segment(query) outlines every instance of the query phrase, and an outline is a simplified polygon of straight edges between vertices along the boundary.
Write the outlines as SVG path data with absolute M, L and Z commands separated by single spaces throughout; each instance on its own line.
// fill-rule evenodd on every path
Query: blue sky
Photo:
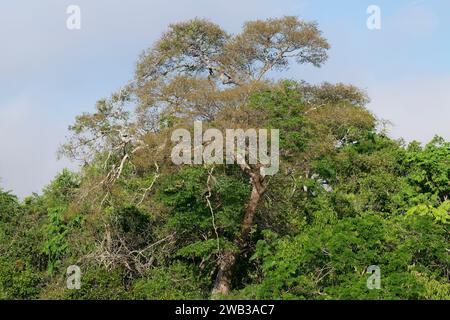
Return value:
M 197 17 L 209 18 L 231 32 L 238 32 L 244 21 L 286 15 L 295 15 L 308 20 L 316 20 L 332 46 L 328 63 L 320 69 L 306 66 L 296 66 L 282 76 L 318 83 L 324 81 L 352 83 L 368 91 L 372 101 L 369 107 L 379 118 L 391 120 L 390 135 L 395 138 L 403 137 L 408 141 L 415 139 L 426 143 L 437 133 L 450 140 L 450 18 L 450 0 L 341 0 L 229 0 L 225 1 L 207 0 L 63 0 L 16 0 L 1 2 L 0 7 L 0 110 L 0 186 L 23 196 L 40 191 L 64 166 L 75 167 L 66 160 L 56 161 L 56 151 L 67 133 L 67 127 L 78 113 L 92 110 L 96 101 L 116 90 L 131 78 L 138 55 L 152 44 L 167 27 L 171 23 Z M 81 30 L 72 31 L 66 30 L 66 7 L 72 3 L 81 7 Z M 371 31 L 366 28 L 367 8 L 371 4 L 381 7 L 381 30 Z

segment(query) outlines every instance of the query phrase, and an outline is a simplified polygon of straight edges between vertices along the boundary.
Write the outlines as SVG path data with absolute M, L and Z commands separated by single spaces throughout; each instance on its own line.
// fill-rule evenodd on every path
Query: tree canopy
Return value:
M 299 79 L 274 80 L 272 72 L 284 72 L 293 63 L 320 66 L 326 62 L 330 46 L 316 24 L 289 16 L 246 22 L 238 35 L 230 34 L 209 20 L 197 19 L 170 25 L 167 32 L 138 58 L 134 78 L 109 97 L 99 100 L 93 111 L 78 116 L 70 128 L 71 135 L 61 148 L 60 155 L 81 161 L 80 173 L 63 170 L 42 192 L 20 201 L 9 192 L 0 191 L 0 299 L 203 299 L 231 297 L 241 299 L 450 299 L 449 225 L 450 221 L 450 143 L 438 136 L 426 145 L 396 141 L 378 129 L 376 117 L 366 108 L 369 98 L 365 92 L 352 85 L 340 83 L 309 84 Z M 172 146 L 171 133 L 178 128 L 192 129 L 194 121 L 203 121 L 203 126 L 220 130 L 258 128 L 280 130 L 280 171 L 271 177 L 261 173 L 262 163 L 251 164 L 175 165 L 170 158 Z M 81 290 L 71 290 L 66 287 L 66 267 L 77 264 L 82 269 Z M 368 269 L 373 264 L 381 269 L 381 289 L 372 290 L 367 287 Z

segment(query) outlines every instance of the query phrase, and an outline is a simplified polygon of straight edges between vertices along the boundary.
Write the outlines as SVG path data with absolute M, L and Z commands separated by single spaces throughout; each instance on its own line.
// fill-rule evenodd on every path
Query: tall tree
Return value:
M 86 163 L 92 160 L 92 156 L 101 152 L 106 154 L 105 165 L 109 169 L 101 183 L 107 192 L 103 200 L 107 199 L 111 187 L 121 175 L 125 164 L 132 161 L 137 152 L 152 154 L 157 169 L 158 158 L 154 156 L 167 150 L 168 132 L 178 126 L 191 124 L 195 120 L 204 120 L 219 128 L 248 128 L 258 125 L 248 108 L 249 98 L 256 92 L 272 86 L 267 76 L 270 71 L 287 69 L 291 61 L 302 64 L 307 63 L 319 67 L 326 61 L 329 44 L 322 36 L 315 23 L 306 22 L 291 16 L 281 18 L 245 22 L 242 32 L 232 36 L 210 21 L 198 19 L 171 25 L 168 31 L 149 49 L 142 54 L 137 65 L 135 79 L 110 99 L 100 101 L 95 114 L 85 114 L 77 118 L 76 124 L 70 128 L 74 135 L 62 150 L 70 156 L 81 156 Z M 243 160 L 240 165 L 241 170 L 248 175 L 252 191 L 246 205 L 240 233 L 234 241 L 237 250 L 226 250 L 220 254 L 213 293 L 226 294 L 230 292 L 233 268 L 240 254 L 245 250 L 258 206 L 267 187 L 262 163 L 252 165 Z M 131 104 L 135 107 L 131 114 L 123 108 Z M 159 142 L 150 145 L 150 140 Z

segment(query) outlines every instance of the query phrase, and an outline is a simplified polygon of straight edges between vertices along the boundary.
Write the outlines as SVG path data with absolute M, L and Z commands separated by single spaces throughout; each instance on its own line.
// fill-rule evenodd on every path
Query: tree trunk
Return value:
M 237 251 L 227 251 L 222 254 L 219 261 L 219 268 L 212 293 L 213 296 L 218 294 L 227 295 L 231 292 L 231 285 L 233 268 L 239 255 L 244 251 L 248 244 L 247 241 L 252 227 L 258 204 L 265 190 L 264 181 L 264 177 L 260 174 L 258 168 L 258 172 L 251 174 L 252 190 L 250 198 L 246 206 L 244 218 L 242 222 L 240 236 L 235 240 L 235 244 L 238 249 Z
M 232 269 L 235 264 L 236 258 L 236 254 L 232 252 L 228 251 L 222 254 L 219 261 L 219 268 L 212 293 L 213 296 L 218 294 L 223 295 L 227 295 L 230 293 L 231 287 L 232 273 Z

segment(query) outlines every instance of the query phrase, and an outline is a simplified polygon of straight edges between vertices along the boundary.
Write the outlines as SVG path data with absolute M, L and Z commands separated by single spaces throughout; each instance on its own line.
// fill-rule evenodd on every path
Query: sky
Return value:
M 450 141 L 450 43 L 448 33 L 450 29 L 450 1 L 445 0 L 235 0 L 81 0 L 17 0 L 0 2 L 0 187 L 23 197 L 42 190 L 64 166 L 75 169 L 76 165 L 65 159 L 57 160 L 56 153 L 68 134 L 67 128 L 79 113 L 92 111 L 97 100 L 108 96 L 130 80 L 139 54 L 154 43 L 169 24 L 198 17 L 205 18 L 217 23 L 230 33 L 238 33 L 245 21 L 290 15 L 316 21 L 331 45 L 329 61 L 321 68 L 295 65 L 288 72 L 274 76 L 308 81 L 314 83 L 326 81 L 351 83 L 367 91 L 372 101 L 368 107 L 380 120 L 390 120 L 389 134 L 394 138 L 403 138 L 407 141 L 417 140 L 425 143 L 437 134 Z M 81 30 L 68 30 L 65 24 L 70 15 L 66 12 L 68 5 L 78 5 L 81 10 Z M 381 10 L 381 30 L 369 30 L 366 24 L 369 15 L 366 8 L 376 4 Z

